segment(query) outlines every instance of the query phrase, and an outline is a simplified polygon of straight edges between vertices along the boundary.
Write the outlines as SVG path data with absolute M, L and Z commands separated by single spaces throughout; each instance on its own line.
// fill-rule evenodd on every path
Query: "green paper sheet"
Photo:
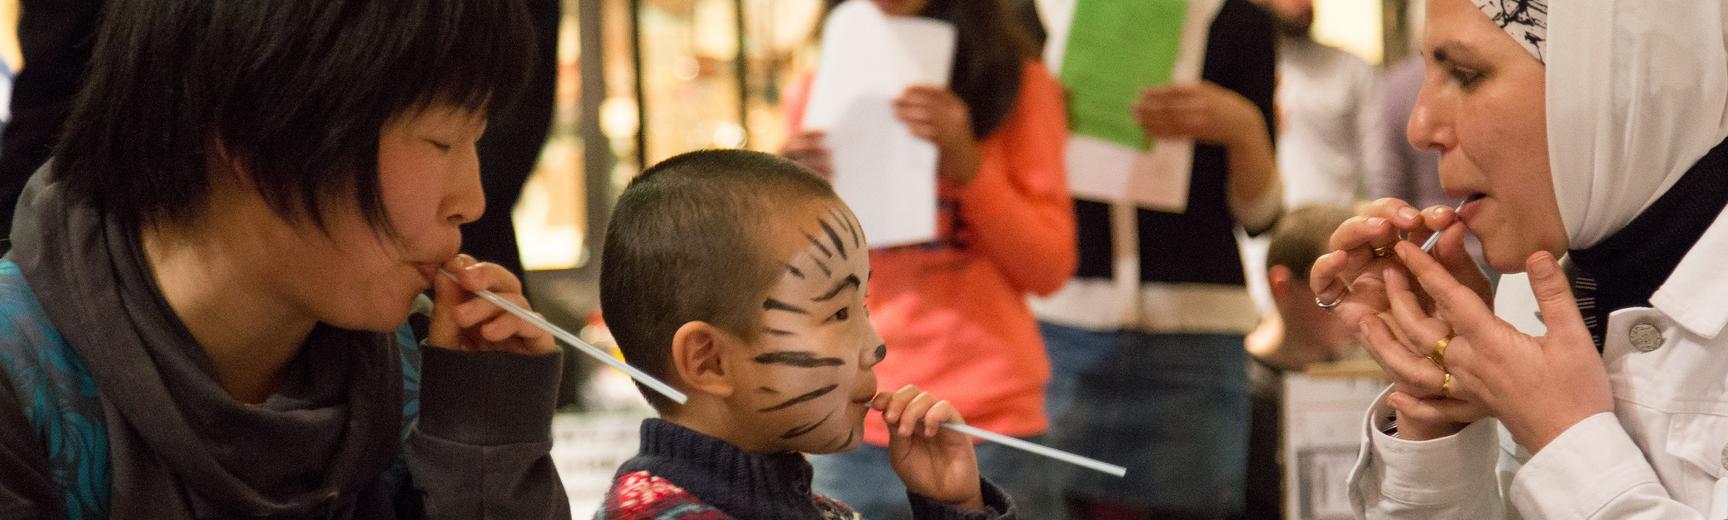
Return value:
M 1146 150 L 1150 145 L 1144 131 L 1134 120 L 1131 109 L 1145 87 L 1169 83 L 1178 54 L 1187 10 L 1187 0 L 1077 0 L 1059 76 L 1069 93 L 1068 104 L 1071 133 L 1094 137 L 1135 149 Z

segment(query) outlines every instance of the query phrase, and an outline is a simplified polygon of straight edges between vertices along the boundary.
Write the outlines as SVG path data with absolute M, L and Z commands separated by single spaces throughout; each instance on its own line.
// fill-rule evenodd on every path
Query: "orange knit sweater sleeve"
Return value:
M 1065 152 L 1068 133 L 1062 87 L 1041 63 L 1027 62 L 1016 106 L 1003 126 L 981 143 L 981 168 L 976 178 L 961 189 L 960 211 L 971 231 L 970 238 L 1014 286 L 1024 291 L 1045 295 L 1061 288 L 1072 275 L 1077 265 L 1076 224 L 1066 181 Z

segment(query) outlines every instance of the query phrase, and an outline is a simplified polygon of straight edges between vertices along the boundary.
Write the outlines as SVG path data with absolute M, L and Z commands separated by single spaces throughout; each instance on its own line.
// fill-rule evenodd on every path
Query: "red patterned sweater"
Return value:
M 640 453 L 622 466 L 595 520 L 863 520 L 859 514 L 838 502 L 811 492 L 812 469 L 801 454 L 751 455 L 721 440 L 659 419 L 648 419 L 642 425 Z M 915 518 L 922 520 L 1014 520 L 1012 501 L 998 488 L 984 480 L 985 512 L 965 512 L 917 495 L 908 495 Z

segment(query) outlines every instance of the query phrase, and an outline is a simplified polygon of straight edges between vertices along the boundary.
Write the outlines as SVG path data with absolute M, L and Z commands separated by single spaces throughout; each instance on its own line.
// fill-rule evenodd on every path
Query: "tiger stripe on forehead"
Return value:
M 823 259 L 833 259 L 836 255 L 842 260 L 849 260 L 849 251 L 846 238 L 850 237 L 852 244 L 850 251 L 861 251 L 864 247 L 860 224 L 836 208 L 830 207 L 828 215 L 833 218 L 818 218 L 816 224 L 821 231 L 820 235 L 807 232 L 802 233 L 814 251 L 822 253 L 820 257 L 813 254 L 802 255 L 822 273 L 824 277 L 832 279 L 837 273 Z M 787 272 L 800 279 L 808 279 L 805 271 L 790 263 L 784 263 Z
M 861 225 L 843 213 L 839 208 L 830 206 L 829 211 L 851 236 L 856 249 L 863 249 L 864 247 L 860 230 Z
M 826 258 L 831 258 L 835 255 L 814 236 L 806 232 L 804 235 L 810 243 L 820 251 L 821 251 Z
M 844 243 L 840 238 L 832 225 L 825 219 L 819 219 L 818 222 L 821 228 L 836 247 L 836 249 L 843 260 L 848 258 Z

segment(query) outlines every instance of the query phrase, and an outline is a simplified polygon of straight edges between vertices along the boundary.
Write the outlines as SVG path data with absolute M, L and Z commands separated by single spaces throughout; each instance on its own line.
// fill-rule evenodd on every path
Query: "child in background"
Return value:
M 801 453 L 835 453 L 858 448 L 867 411 L 880 410 L 891 433 L 892 461 L 919 519 L 1012 519 L 1010 498 L 979 476 L 971 440 L 939 425 L 962 420 L 953 406 L 911 386 L 878 395 L 874 368 L 889 352 L 870 324 L 864 302 L 871 264 L 859 222 L 824 181 L 790 161 L 766 154 L 734 150 L 697 152 L 674 157 L 644 172 L 621 196 L 607 234 L 602 264 L 601 299 L 610 326 L 627 361 L 690 395 L 682 406 L 654 393 L 643 392 L 662 417 L 643 422 L 640 454 L 622 465 L 598 518 L 608 520 L 657 519 L 853 519 L 859 516 L 844 505 L 811 492 L 812 468 Z

